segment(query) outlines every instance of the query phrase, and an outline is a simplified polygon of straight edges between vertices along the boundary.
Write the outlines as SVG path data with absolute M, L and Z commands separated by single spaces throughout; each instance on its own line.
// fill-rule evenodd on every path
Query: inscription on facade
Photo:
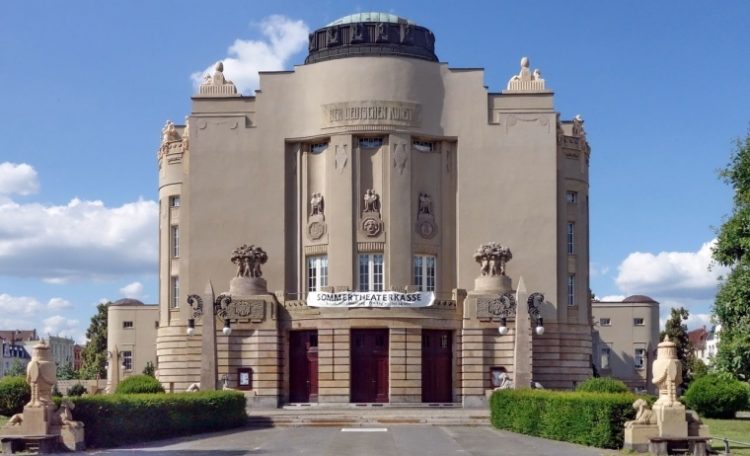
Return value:
M 323 105 L 323 128 L 356 125 L 388 125 L 416 127 L 421 124 L 421 105 L 415 103 L 371 100 L 367 101 L 334 103 Z

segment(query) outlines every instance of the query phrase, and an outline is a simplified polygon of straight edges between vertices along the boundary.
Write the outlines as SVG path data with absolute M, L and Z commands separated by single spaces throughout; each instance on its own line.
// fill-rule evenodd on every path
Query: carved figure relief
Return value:
M 223 73 L 224 69 L 223 62 L 219 61 L 215 66 L 215 70 L 213 74 L 209 76 L 208 74 L 205 75 L 203 80 L 199 89 L 199 94 L 210 95 L 232 95 L 236 94 L 236 87 L 232 81 L 226 79 Z
M 505 248 L 495 242 L 481 245 L 474 254 L 475 261 L 480 264 L 480 270 L 481 276 L 491 276 L 505 275 L 505 269 L 506 263 L 512 259 L 512 254 L 509 248 Z
M 514 294 L 510 291 L 492 298 L 479 298 L 477 302 L 477 318 L 481 321 L 501 321 L 502 318 L 514 318 L 516 315 L 516 302 Z
M 411 40 L 411 26 L 407 23 L 402 23 L 400 24 L 399 33 L 399 42 L 402 43 L 409 43 Z
M 262 277 L 261 265 L 266 263 L 268 259 L 266 252 L 259 247 L 243 244 L 243 245 L 234 250 L 232 254 L 231 261 L 238 266 L 236 277 Z
M 535 293 L 530 294 L 527 300 L 527 304 L 528 312 L 531 318 L 537 320 L 541 317 L 541 307 L 545 300 L 544 294 L 537 292 L 533 292 Z
M 639 398 L 633 403 L 632 407 L 637 411 L 636 415 L 635 420 L 626 422 L 625 425 L 626 428 L 632 428 L 634 424 L 650 425 L 657 424 L 657 422 L 652 410 L 644 399 Z
M 367 189 L 363 197 L 363 210 L 361 222 L 361 230 L 369 237 L 375 237 L 381 234 L 383 230 L 383 223 L 381 219 L 381 207 L 380 196 L 376 193 L 374 189 Z
M 342 173 L 348 161 L 348 157 L 346 149 L 346 145 L 338 146 L 340 145 L 335 145 L 334 162 L 334 167 L 337 172 Z
M 364 29 L 362 25 L 363 24 L 356 22 L 358 23 L 353 23 L 350 29 L 352 34 L 352 36 L 351 41 L 354 43 L 364 41 Z
M 384 23 L 378 23 L 377 26 L 377 42 L 387 42 L 388 40 L 388 28 L 386 24 Z
M 180 141 L 181 139 L 175 127 L 175 124 L 171 120 L 167 120 L 162 130 L 161 145 L 163 146 L 169 143 L 169 142 Z
M 573 121 L 572 130 L 572 136 L 580 138 L 585 136 L 585 132 L 583 126 L 584 121 L 580 114 L 579 114 L 574 117 Z
M 319 215 L 324 217 L 324 199 L 321 193 L 313 193 L 310 204 L 311 204 L 311 211 L 310 215 L 312 216 Z
M 327 29 L 328 35 L 328 44 L 330 45 L 339 44 L 339 31 L 338 27 L 331 27 Z
M 258 323 L 263 322 L 266 318 L 265 302 L 262 300 L 234 300 L 231 295 L 223 293 L 216 297 L 214 304 L 214 311 L 216 316 L 223 320 L 229 319 L 235 321 L 249 321 L 253 323 Z M 275 315 L 272 309 L 270 318 L 275 319 Z
M 182 134 L 182 138 L 183 148 L 185 151 L 189 150 L 189 116 L 185 116 L 185 126 Z
M 416 227 L 418 234 L 424 238 L 429 239 L 435 236 L 437 232 L 437 227 L 434 216 L 432 202 L 430 196 L 426 193 L 420 192 L 418 196 L 417 217 Z
M 308 224 L 308 235 L 310 239 L 316 241 L 322 238 L 326 234 L 327 230 L 327 226 L 324 222 L 320 221 L 313 221 Z
M 511 77 L 507 85 L 507 90 L 512 91 L 524 91 L 526 92 L 545 91 L 545 81 L 542 77 L 540 70 L 536 68 L 532 73 L 530 70 L 530 62 L 528 57 L 522 57 L 520 64 L 521 68 L 519 73 Z

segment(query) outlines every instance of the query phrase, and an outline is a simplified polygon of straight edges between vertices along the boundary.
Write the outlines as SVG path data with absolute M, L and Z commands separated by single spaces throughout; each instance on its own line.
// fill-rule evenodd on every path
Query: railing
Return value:
M 736 445 L 750 448 L 750 442 L 745 442 L 733 440 L 726 438 L 711 437 L 711 440 L 717 440 L 722 441 L 724 445 L 725 455 L 731 455 L 731 449 L 730 442 Z

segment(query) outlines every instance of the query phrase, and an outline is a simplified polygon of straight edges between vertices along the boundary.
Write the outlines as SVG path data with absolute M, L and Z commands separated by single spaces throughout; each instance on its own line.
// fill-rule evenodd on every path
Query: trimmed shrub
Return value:
M 736 412 L 745 408 L 748 404 L 748 391 L 741 381 L 716 374 L 709 374 L 692 382 L 683 397 L 684 401 L 688 408 L 695 410 L 699 415 L 709 418 L 734 418 Z
M 621 448 L 623 443 L 624 423 L 634 418 L 635 412 L 632 406 L 636 396 L 629 394 L 567 392 L 544 390 L 516 390 L 508 389 L 495 391 L 491 398 L 491 423 L 497 428 L 525 434 L 602 448 Z
M 86 444 L 91 447 L 110 447 L 137 442 L 222 430 L 240 426 L 246 422 L 245 397 L 242 393 L 230 391 L 207 391 L 205 392 L 165 394 L 140 394 L 88 395 L 70 399 L 75 405 L 73 412 L 74 419 L 84 423 Z
M 30 398 L 30 388 L 23 376 L 9 376 L 0 379 L 0 415 L 11 416 L 22 411 L 25 404 L 29 402 Z
M 596 378 L 590 378 L 576 386 L 576 391 L 581 392 L 612 393 L 628 393 L 630 390 L 625 383 L 620 380 L 608 377 L 600 377 Z
M 68 389 L 67 394 L 67 395 L 72 397 L 76 397 L 84 395 L 87 391 L 86 387 L 79 383 L 73 385 Z
M 164 393 L 165 391 L 161 384 L 153 377 L 146 375 L 134 375 L 127 378 L 120 382 L 116 390 L 115 394 L 147 394 Z

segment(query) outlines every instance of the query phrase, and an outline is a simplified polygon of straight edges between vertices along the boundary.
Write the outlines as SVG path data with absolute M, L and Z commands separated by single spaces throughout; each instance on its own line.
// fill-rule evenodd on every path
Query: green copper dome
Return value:
M 326 25 L 326 27 L 337 25 L 356 23 L 374 22 L 379 23 L 392 23 L 396 24 L 400 23 L 404 23 L 412 25 L 416 25 L 415 22 L 403 17 L 394 14 L 381 12 L 363 12 L 361 13 L 357 13 L 342 17 Z

